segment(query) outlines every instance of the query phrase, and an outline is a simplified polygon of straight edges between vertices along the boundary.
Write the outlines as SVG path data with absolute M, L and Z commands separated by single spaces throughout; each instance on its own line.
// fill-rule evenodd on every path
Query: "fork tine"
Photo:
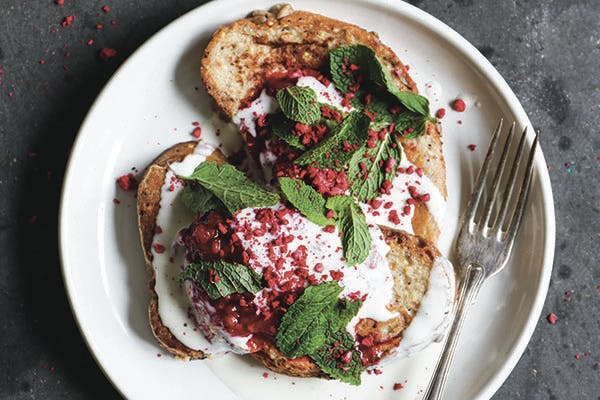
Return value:
M 508 156 L 509 150 L 510 149 L 515 128 L 515 122 L 513 122 L 509 130 L 499 162 L 493 182 L 492 187 L 490 191 L 491 195 L 486 204 L 483 211 L 484 218 L 482 222 L 482 228 L 488 226 L 492 213 L 494 205 L 497 200 L 501 181 Z
M 477 181 L 475 185 L 464 216 L 464 224 L 471 225 L 475 216 L 476 212 L 483 190 L 487 174 L 490 168 L 490 162 L 496 146 L 500 132 L 502 131 L 503 119 L 501 118 L 492 137 L 487 153 L 477 177 Z
M 539 135 L 539 131 L 538 129 L 529 153 L 525 176 L 524 176 L 518 201 L 513 215 L 510 221 L 505 237 L 511 247 L 520 226 L 520 224 L 524 211 L 533 175 L 533 163 L 536 150 L 538 145 Z
M 507 183 L 507 185 L 504 191 L 501 204 L 501 209 L 492 226 L 495 233 L 502 229 L 509 206 L 511 204 L 510 199 L 516 185 L 517 175 L 521 162 L 525 141 L 527 134 L 527 127 L 521 132 L 521 136 L 518 147 Z

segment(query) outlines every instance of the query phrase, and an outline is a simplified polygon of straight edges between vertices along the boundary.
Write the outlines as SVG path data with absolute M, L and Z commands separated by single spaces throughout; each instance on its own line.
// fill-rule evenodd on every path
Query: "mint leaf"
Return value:
M 362 363 L 360 353 L 355 347 L 354 337 L 343 329 L 334 334 L 329 342 L 309 356 L 321 369 L 325 374 L 334 379 L 339 379 L 340 381 L 354 385 L 360 385 L 361 381 Z
M 326 207 L 334 210 L 337 223 L 338 229 L 342 234 L 342 244 L 346 261 L 350 266 L 359 264 L 366 260 L 370 252 L 372 239 L 368 229 L 366 218 L 361 209 L 353 198 L 346 196 L 335 196 L 327 200 Z
M 421 135 L 425 132 L 426 127 L 426 123 L 430 118 L 427 116 L 420 115 L 410 112 L 406 112 L 399 115 L 394 119 L 395 127 L 396 132 L 400 133 L 402 137 L 409 138 L 415 138 Z
M 364 201 L 376 198 L 383 183 L 386 179 L 391 182 L 395 177 L 402 155 L 402 146 L 398 139 L 398 135 L 394 133 L 387 133 L 383 140 L 377 140 L 375 148 L 370 148 L 364 147 L 359 151 L 355 153 L 349 164 L 348 175 L 351 181 L 350 192 L 357 197 L 359 201 Z M 368 153 L 368 157 L 364 156 Z
M 322 195 L 309 185 L 305 184 L 302 180 L 284 177 L 281 177 L 279 182 L 282 192 L 289 202 L 311 221 L 320 226 L 332 225 L 333 221 L 326 218 L 325 200 Z
M 338 219 L 342 215 L 346 208 L 357 201 L 353 197 L 344 195 L 334 196 L 329 198 L 326 203 L 326 208 L 334 211 L 334 218 Z
M 286 117 L 282 114 L 278 113 L 270 116 L 271 126 L 273 134 L 281 139 L 287 143 L 291 146 L 304 151 L 306 147 L 303 143 L 302 145 L 300 136 L 293 134 L 292 131 L 296 122 Z
M 337 281 L 330 281 L 307 287 L 302 295 L 291 305 L 283 316 L 275 338 L 275 342 L 279 350 L 287 357 L 297 357 L 312 354 L 331 340 L 334 333 L 343 328 L 356 313 L 360 306 L 360 302 L 339 301 L 338 296 L 343 290 Z
M 279 90 L 276 95 L 276 98 L 282 111 L 287 118 L 307 125 L 311 125 L 319 121 L 321 117 L 321 112 L 317 100 L 317 95 L 311 88 L 307 87 L 296 86 Z
M 324 168 L 341 169 L 344 165 L 348 163 L 354 151 L 366 141 L 368 134 L 370 121 L 367 116 L 356 111 L 351 113 L 338 125 L 319 143 L 296 159 L 295 163 L 299 165 L 305 165 L 313 163 L 317 163 L 319 167 Z
M 429 116 L 429 100 L 425 97 L 411 92 L 405 91 L 401 91 L 393 87 L 388 89 L 389 93 L 396 97 L 404 107 L 411 111 L 424 116 Z
M 249 292 L 255 294 L 263 288 L 260 275 L 258 274 L 250 267 L 235 263 L 229 263 L 220 261 L 205 261 L 189 264 L 180 275 L 180 281 L 191 280 L 200 285 L 211 299 L 215 300 L 233 293 L 244 293 Z
M 182 189 L 181 199 L 185 206 L 193 212 L 196 213 L 206 213 L 212 210 L 222 211 L 226 211 L 226 209 L 222 202 L 213 194 L 202 186 L 189 184 Z
M 330 73 L 335 86 L 338 90 L 344 94 L 352 91 L 351 87 L 355 85 L 357 77 L 362 74 L 370 77 L 371 64 L 377 60 L 375 52 L 367 46 L 359 44 L 355 45 L 349 45 L 341 46 L 329 53 L 330 61 Z M 359 66 L 360 70 L 352 71 L 347 67 L 352 64 Z
M 343 93 L 347 93 L 351 91 L 351 87 L 356 85 L 359 74 L 368 80 L 361 83 L 361 89 L 354 92 L 358 95 L 353 100 L 360 96 L 365 92 L 365 85 L 374 84 L 382 87 L 406 108 L 411 111 L 425 116 L 429 115 L 429 100 L 423 96 L 407 91 L 400 91 L 397 87 L 388 68 L 379 59 L 375 51 L 368 47 L 363 45 L 358 44 L 342 46 L 330 52 L 330 70 L 333 81 L 337 89 Z M 355 71 L 351 71 L 347 68 L 351 63 L 360 67 Z M 353 105 L 358 108 L 360 105 L 353 101 Z
M 212 161 L 205 161 L 196 167 L 196 168 L 190 177 L 178 177 L 187 181 L 192 181 L 197 183 L 202 186 L 216 196 L 231 214 L 248 207 L 262 207 L 273 206 L 279 202 L 279 195 L 268 191 L 250 180 L 240 171 L 231 165 L 227 164 L 218 164 Z

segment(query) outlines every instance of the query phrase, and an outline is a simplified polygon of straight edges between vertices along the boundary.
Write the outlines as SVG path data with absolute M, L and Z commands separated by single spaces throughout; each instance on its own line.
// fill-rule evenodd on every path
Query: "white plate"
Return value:
M 88 114 L 73 149 L 64 184 L 60 223 L 61 251 L 65 284 L 79 327 L 99 365 L 122 394 L 129 398 L 236 398 L 253 399 L 276 398 L 394 398 L 415 399 L 426 384 L 440 345 L 434 345 L 409 359 L 400 360 L 384 367 L 382 376 L 364 375 L 363 385 L 357 388 L 331 381 L 315 379 L 293 379 L 272 373 L 263 379 L 264 368 L 245 357 L 231 355 L 212 361 L 180 362 L 163 353 L 152 336 L 147 321 L 148 278 L 137 237 L 134 197 L 117 191 L 115 179 L 133 167 L 143 169 L 159 152 L 175 143 L 191 139 L 192 121 L 200 121 L 205 138 L 215 132 L 210 104 L 199 79 L 199 63 L 204 45 L 217 27 L 247 14 L 251 9 L 268 8 L 275 1 L 225 0 L 204 5 L 180 18 L 154 36 L 128 59 L 107 85 Z M 433 111 L 444 105 L 449 111 L 443 122 L 448 170 L 449 210 L 441 247 L 447 254 L 456 231 L 459 212 L 465 204 L 475 172 L 479 166 L 493 126 L 500 116 L 526 127 L 531 124 L 512 91 L 494 68 L 472 45 L 440 21 L 403 2 L 378 0 L 293 1 L 295 9 L 305 9 L 355 23 L 377 32 L 411 68 L 411 74 L 425 94 L 426 83 L 439 82 L 444 93 L 431 96 Z M 517 362 L 533 332 L 546 295 L 553 258 L 555 232 L 553 202 L 544 157 L 538 151 L 535 165 L 536 173 L 525 224 L 512 261 L 504 271 L 486 283 L 478 302 L 471 310 L 448 383 L 447 399 L 489 398 L 500 386 Z M 450 111 L 448 102 L 460 94 L 468 94 L 480 104 L 461 114 Z M 404 389 L 393 391 L 394 382 L 403 383 Z M 474 153 L 466 148 L 471 142 L 479 146 Z M 122 204 L 112 204 L 116 196 Z

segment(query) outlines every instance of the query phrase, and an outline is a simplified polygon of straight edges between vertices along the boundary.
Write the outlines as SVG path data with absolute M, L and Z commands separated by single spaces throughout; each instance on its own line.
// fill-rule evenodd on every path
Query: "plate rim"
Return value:
M 77 326 L 81 335 L 97 365 L 115 389 L 124 397 L 129 398 L 127 388 L 118 385 L 108 366 L 102 363 L 99 356 L 99 350 L 92 339 L 93 333 L 85 326 L 78 316 L 79 310 L 71 280 L 69 261 L 67 257 L 67 226 L 65 205 L 73 184 L 74 170 L 73 166 L 75 155 L 80 152 L 91 117 L 117 80 L 154 41 L 167 34 L 178 25 L 200 13 L 226 3 L 241 3 L 241 0 L 213 0 L 191 10 L 170 22 L 147 39 L 122 63 L 103 87 L 88 111 L 76 135 L 65 171 L 61 193 L 58 220 L 58 240 L 62 279 L 67 293 L 67 298 Z M 508 353 L 505 361 L 476 395 L 476 398 L 491 398 L 509 376 L 524 352 L 535 330 L 543 308 L 550 282 L 554 258 L 556 228 L 554 203 L 549 174 L 546 168 L 541 168 L 547 165 L 540 147 L 535 160 L 536 177 L 539 179 L 545 227 L 543 261 L 538 287 L 533 300 L 530 314 L 515 343 Z M 367 6 L 377 6 L 390 9 L 396 12 L 447 41 L 467 61 L 488 80 L 496 94 L 501 96 L 522 125 L 532 127 L 531 123 L 522 105 L 506 81 L 490 62 L 464 37 L 436 17 L 404 1 L 390 0 L 360 0 Z M 243 2 L 248 9 L 252 8 L 251 2 Z M 303 0 L 291 0 L 295 3 L 301 4 Z

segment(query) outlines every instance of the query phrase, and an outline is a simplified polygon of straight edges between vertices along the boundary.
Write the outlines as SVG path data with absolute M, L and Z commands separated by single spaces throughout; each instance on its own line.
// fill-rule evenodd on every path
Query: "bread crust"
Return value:
M 268 11 L 256 11 L 247 18 L 233 22 L 218 29 L 207 46 L 201 64 L 202 80 L 209 95 L 214 99 L 217 109 L 229 122 L 239 109 L 243 101 L 256 95 L 263 87 L 269 74 L 287 71 L 289 66 L 318 69 L 328 66 L 328 53 L 339 46 L 360 43 L 372 48 L 390 71 L 395 83 L 400 90 L 418 93 L 417 86 L 410 76 L 407 69 L 390 47 L 381 42 L 377 34 L 351 24 L 306 11 L 293 11 L 289 5 L 276 5 Z M 402 138 L 404 155 L 432 181 L 443 197 L 447 200 L 446 169 L 441 134 L 438 124 L 427 122 L 425 133 L 416 139 Z M 413 233 L 437 243 L 440 235 L 440 229 L 427 207 L 421 204 L 416 210 L 412 221 Z
M 187 155 L 192 154 L 198 142 L 192 141 L 177 144 L 161 153 L 146 169 L 139 184 L 137 192 L 137 207 L 138 227 L 141 244 L 147 268 L 151 275 L 149 283 L 150 297 L 148 310 L 150 325 L 154 336 L 165 349 L 179 358 L 187 360 L 194 359 L 201 359 L 207 356 L 204 352 L 189 348 L 179 341 L 163 323 L 159 314 L 158 296 L 155 290 L 155 270 L 153 266 L 152 244 L 156 228 L 156 220 L 160 209 L 161 191 L 169 164 L 182 161 Z M 206 158 L 210 161 L 225 162 L 225 158 L 220 151 L 216 150 Z

